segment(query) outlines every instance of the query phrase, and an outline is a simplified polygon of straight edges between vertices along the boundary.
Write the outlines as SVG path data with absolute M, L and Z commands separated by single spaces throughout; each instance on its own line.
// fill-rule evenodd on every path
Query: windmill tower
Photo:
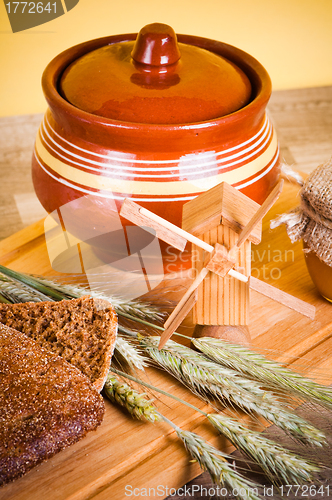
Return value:
M 239 248 L 237 242 L 240 234 L 260 208 L 258 204 L 228 184 L 223 182 L 183 205 L 182 228 L 203 241 L 214 247 L 218 243 L 228 250 L 233 249 L 230 256 L 235 268 L 248 278 L 251 274 L 251 243 L 260 244 L 262 232 L 262 224 L 261 219 Z M 248 282 L 243 282 L 227 274 L 223 277 L 211 271 L 200 284 L 197 289 L 197 300 L 193 308 L 193 321 L 196 326 L 194 336 L 212 336 L 246 343 L 250 338 L 248 327 L 250 306 Z M 193 243 L 192 250 L 192 265 L 194 276 L 199 275 L 209 255 L 207 251 Z
M 211 336 L 230 340 L 240 343 L 248 343 L 250 339 L 248 326 L 249 320 L 249 290 L 252 289 L 312 319 L 315 315 L 315 307 L 256 278 L 251 276 L 251 243 L 257 244 L 261 241 L 262 227 L 262 220 L 282 191 L 283 181 L 280 181 L 261 206 L 231 186 L 224 182 L 207 191 L 183 206 L 183 229 L 178 227 L 128 199 L 124 201 L 120 214 L 134 223 L 154 229 L 158 238 L 183 251 L 188 241 L 193 244 L 192 261 L 195 278 L 165 323 L 159 346 L 160 349 L 176 330 L 190 310 L 194 308 L 195 336 Z

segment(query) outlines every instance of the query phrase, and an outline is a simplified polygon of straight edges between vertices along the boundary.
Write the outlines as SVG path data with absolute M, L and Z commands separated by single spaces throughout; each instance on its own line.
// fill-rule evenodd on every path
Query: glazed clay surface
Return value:
M 43 88 L 49 107 L 38 133 L 32 164 L 33 181 L 38 198 L 49 213 L 55 212 L 68 232 L 83 240 L 93 240 L 92 244 L 107 254 L 112 246 L 113 261 L 128 253 L 128 242 L 119 244 L 116 232 L 129 225 L 123 219 L 118 226 L 118 211 L 124 199 L 128 197 L 175 224 L 180 225 L 183 204 L 222 181 L 226 181 L 259 203 L 264 200 L 277 181 L 280 169 L 277 137 L 265 110 L 271 93 L 271 82 L 266 70 L 254 58 L 237 48 L 212 40 L 186 35 L 177 35 L 179 53 L 200 50 L 210 58 L 224 58 L 240 78 L 242 90 L 234 92 L 236 102 L 232 104 L 233 112 L 200 121 L 201 112 L 195 104 L 186 111 L 187 116 L 180 118 L 186 106 L 174 106 L 175 123 L 149 123 L 149 113 L 145 114 L 144 123 L 110 117 L 100 116 L 100 102 L 89 110 L 80 109 L 81 98 L 87 102 L 87 95 L 76 94 L 74 105 L 63 96 L 62 80 L 76 64 L 97 52 L 116 47 L 115 52 L 134 43 L 137 34 L 127 34 L 98 39 L 70 48 L 50 62 L 43 75 Z M 140 62 L 140 54 L 136 61 L 126 53 L 126 64 L 131 65 L 142 78 L 160 76 L 160 68 Z M 181 84 L 173 83 L 169 88 L 151 89 L 147 82 L 131 83 L 131 87 L 145 93 L 145 99 L 159 91 L 173 93 Z M 171 52 L 170 63 L 160 67 L 173 78 L 177 67 L 184 68 L 185 64 Z M 171 263 L 178 259 L 172 249 L 162 247 L 164 258 L 171 253 Z M 187 79 L 193 86 L 193 74 L 181 76 L 180 81 Z M 147 31 L 163 31 L 159 25 L 150 25 Z M 190 259 L 182 258 L 181 266 L 190 267 Z M 129 106 L 124 113 L 135 115 L 135 109 Z M 173 95 L 174 102 L 185 97 L 185 89 L 182 96 Z M 198 80 L 197 95 L 201 95 L 202 84 Z M 146 237 L 142 235 L 141 244 L 146 245 Z M 248 82 L 250 82 L 250 97 L 248 101 Z M 170 113 L 165 104 L 165 116 Z M 170 36 L 166 29 L 165 38 Z M 91 72 L 90 81 L 95 78 Z M 140 64 L 144 69 L 138 71 Z

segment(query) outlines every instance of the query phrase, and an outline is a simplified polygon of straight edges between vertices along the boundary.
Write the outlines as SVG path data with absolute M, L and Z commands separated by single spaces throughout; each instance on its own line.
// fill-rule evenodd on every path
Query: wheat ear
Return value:
M 191 408 L 195 411 L 204 415 L 215 428 L 235 445 L 239 449 L 260 466 L 266 475 L 275 483 L 279 481 L 289 484 L 298 484 L 311 481 L 313 473 L 319 471 L 318 467 L 305 459 L 290 452 L 283 447 L 277 444 L 260 433 L 251 430 L 235 420 L 223 414 L 213 413 L 209 414 L 182 399 L 128 374 L 119 371 L 113 368 L 110 369 L 116 373 L 154 391 L 158 392 L 179 402 Z
M 271 392 L 261 390 L 259 386 L 252 390 L 256 386 L 254 382 L 241 378 L 236 372 L 224 369 L 219 365 L 208 360 L 198 353 L 175 342 L 169 340 L 162 350 L 158 350 L 159 337 L 145 337 L 140 340 L 141 344 L 152 358 L 161 366 L 198 395 L 203 396 L 206 401 L 211 394 L 220 400 L 226 399 L 230 402 L 249 412 L 255 412 L 290 434 L 296 439 L 304 443 L 318 446 L 322 446 L 326 441 L 325 434 L 297 415 L 287 410 L 274 396 Z
M 73 298 L 66 285 L 52 286 L 57 283 L 45 278 L 38 278 L 31 276 L 26 276 L 21 273 L 0 266 L 0 269 L 5 271 L 6 275 L 0 272 L 0 302 L 11 303 L 36 302 L 68 299 Z M 120 333 L 117 338 L 115 348 L 118 354 L 125 358 L 128 364 L 141 370 L 147 365 L 147 360 L 137 348 L 136 346 L 120 335 L 127 334 L 129 330 L 124 327 L 119 326 Z M 82 287 L 80 295 L 76 295 L 77 298 L 83 296 L 83 291 L 87 292 L 89 291 Z M 141 303 L 141 315 L 147 313 L 148 305 L 146 311 Z M 47 295 L 38 290 L 43 290 Z M 133 307 L 134 303 L 129 306 Z M 73 289 L 74 287 L 68 287 Z
M 127 384 L 121 383 L 113 373 L 109 373 L 104 388 L 105 394 L 113 401 L 126 408 L 132 416 L 140 420 L 144 419 L 153 422 L 163 420 L 173 428 L 189 453 L 199 464 L 201 468 L 209 473 L 211 478 L 215 483 L 224 485 L 230 492 L 236 490 L 242 493 L 236 497 L 240 500 L 259 500 L 259 497 L 253 492 L 257 489 L 254 483 L 247 480 L 237 473 L 229 464 L 227 460 L 231 458 L 206 442 L 198 435 L 188 431 L 184 431 L 152 406 L 150 401 L 147 400 L 144 393 L 140 393 L 132 388 Z M 116 370 L 113 371 L 120 373 Z
M 235 492 L 235 497 L 240 500 L 260 500 L 258 494 L 258 488 L 256 484 L 246 479 L 242 476 L 230 465 L 228 460 L 232 458 L 218 450 L 205 441 L 198 435 L 192 432 L 183 430 L 165 417 L 162 416 L 163 420 L 173 427 L 189 453 L 200 466 L 204 470 L 208 472 L 213 482 L 226 488 L 231 493 Z
M 8 303 L 31 302 L 39 302 L 47 300 L 50 300 L 49 297 L 30 286 L 7 276 L 0 272 L 0 291 L 2 296 L 6 299 Z
M 39 282 L 31 276 L 23 274 L 0 265 L 0 272 L 4 274 L 4 275 L 27 285 L 33 289 L 45 295 L 46 299 L 43 300 L 63 300 L 64 296 L 63 294 L 58 292 L 54 289 L 50 288 Z
M 121 336 L 121 328 L 119 325 L 118 330 L 118 335 L 116 341 L 115 347 L 116 351 L 116 354 L 120 354 L 129 365 L 133 368 L 137 368 L 143 371 L 148 364 L 148 359 L 142 354 L 136 346 L 131 343 L 131 341 L 126 339 Z
M 204 356 L 191 349 L 171 340 L 168 341 L 163 349 L 157 352 L 157 350 L 160 338 L 156 336 L 139 336 L 140 344 L 146 351 L 159 365 L 164 362 L 178 373 L 183 367 L 186 360 L 190 365 L 194 365 L 198 368 L 193 375 L 193 380 L 201 380 L 208 384 L 222 386 L 237 393 L 244 392 L 245 395 L 248 392 L 259 399 L 264 399 L 272 404 L 279 404 L 278 400 L 274 394 L 268 391 L 263 390 L 259 384 L 243 377 L 231 369 L 224 368 L 209 360 Z
M 273 361 L 269 360 L 263 356 L 244 347 L 239 345 L 234 345 L 222 340 L 209 338 L 192 339 L 193 345 L 210 359 L 219 364 L 233 369 L 249 378 L 260 382 L 278 390 L 284 390 L 293 395 L 302 399 L 319 404 L 329 409 L 332 409 L 332 391 L 328 388 L 321 385 Z
M 109 373 L 104 386 L 104 392 L 108 398 L 126 408 L 132 416 L 140 420 L 144 419 L 153 423 L 161 420 L 161 418 L 157 411 L 151 403 L 151 401 L 146 399 L 146 393 L 140 393 L 125 383 L 120 382 L 114 374 Z
M 233 444 L 261 467 L 264 472 L 270 479 L 274 483 L 280 481 L 286 484 L 298 484 L 312 481 L 313 473 L 318 472 L 319 468 L 314 464 L 290 452 L 283 447 L 271 440 L 266 438 L 260 433 L 253 431 L 242 425 L 234 419 L 224 415 L 215 414 L 208 414 L 207 417 L 212 425 L 221 433 L 230 440 Z
M 89 295 L 94 298 L 98 298 L 106 300 L 112 303 L 113 306 L 118 314 L 128 315 L 130 318 L 134 320 L 138 318 L 143 319 L 151 319 L 155 321 L 161 321 L 164 316 L 158 309 L 156 306 L 137 300 L 130 300 L 100 292 L 95 291 L 86 286 L 82 285 L 63 283 L 60 282 L 55 279 L 46 278 L 41 276 L 30 275 L 31 278 L 44 285 L 66 295 L 69 298 L 78 298 L 85 295 Z
M 37 292 L 43 294 L 43 300 L 53 300 L 57 301 L 66 299 L 77 298 L 87 295 L 97 298 L 103 299 L 111 302 L 118 314 L 131 320 L 153 328 L 163 330 L 161 326 L 151 323 L 150 319 L 159 322 L 164 320 L 164 315 L 157 307 L 152 304 L 137 300 L 129 300 L 99 292 L 91 291 L 88 287 L 81 285 L 75 285 L 61 282 L 56 279 L 47 278 L 30 274 L 21 273 L 10 269 L 0 265 L 0 271 L 6 276 L 25 284 Z M 36 301 L 30 298 L 21 301 Z M 9 299 L 10 304 L 16 300 Z M 8 300 L 4 298 L 5 303 Z

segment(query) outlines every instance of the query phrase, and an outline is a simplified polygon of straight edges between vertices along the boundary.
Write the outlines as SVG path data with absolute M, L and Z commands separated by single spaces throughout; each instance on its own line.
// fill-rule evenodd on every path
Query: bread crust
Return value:
M 65 360 L 43 348 L 36 342 L 24 334 L 6 326 L 0 324 L 0 486 L 21 476 L 41 462 L 46 460 L 66 447 L 78 441 L 90 431 L 95 429 L 101 424 L 105 410 L 103 399 L 90 382 L 76 367 L 69 364 Z
M 0 322 L 23 333 L 34 339 L 38 344 L 63 358 L 75 366 L 91 380 L 95 388 L 100 392 L 106 380 L 115 345 L 117 332 L 117 316 L 111 304 L 105 300 L 96 299 L 86 296 L 81 298 L 56 302 L 48 301 L 36 303 L 32 302 L 13 304 L 0 304 Z

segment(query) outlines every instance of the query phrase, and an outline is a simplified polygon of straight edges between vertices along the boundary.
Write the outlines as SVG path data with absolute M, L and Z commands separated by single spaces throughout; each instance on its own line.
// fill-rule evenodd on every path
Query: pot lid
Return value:
M 158 124 L 179 124 L 205 121 L 221 117 L 237 111 L 250 102 L 251 84 L 245 73 L 232 62 L 221 56 L 202 48 L 177 42 L 177 38 L 172 28 L 164 24 L 155 23 L 146 26 L 141 30 L 135 41 L 127 41 L 107 45 L 92 51 L 77 59 L 67 67 L 61 78 L 59 88 L 63 97 L 75 106 L 94 115 L 127 122 Z

